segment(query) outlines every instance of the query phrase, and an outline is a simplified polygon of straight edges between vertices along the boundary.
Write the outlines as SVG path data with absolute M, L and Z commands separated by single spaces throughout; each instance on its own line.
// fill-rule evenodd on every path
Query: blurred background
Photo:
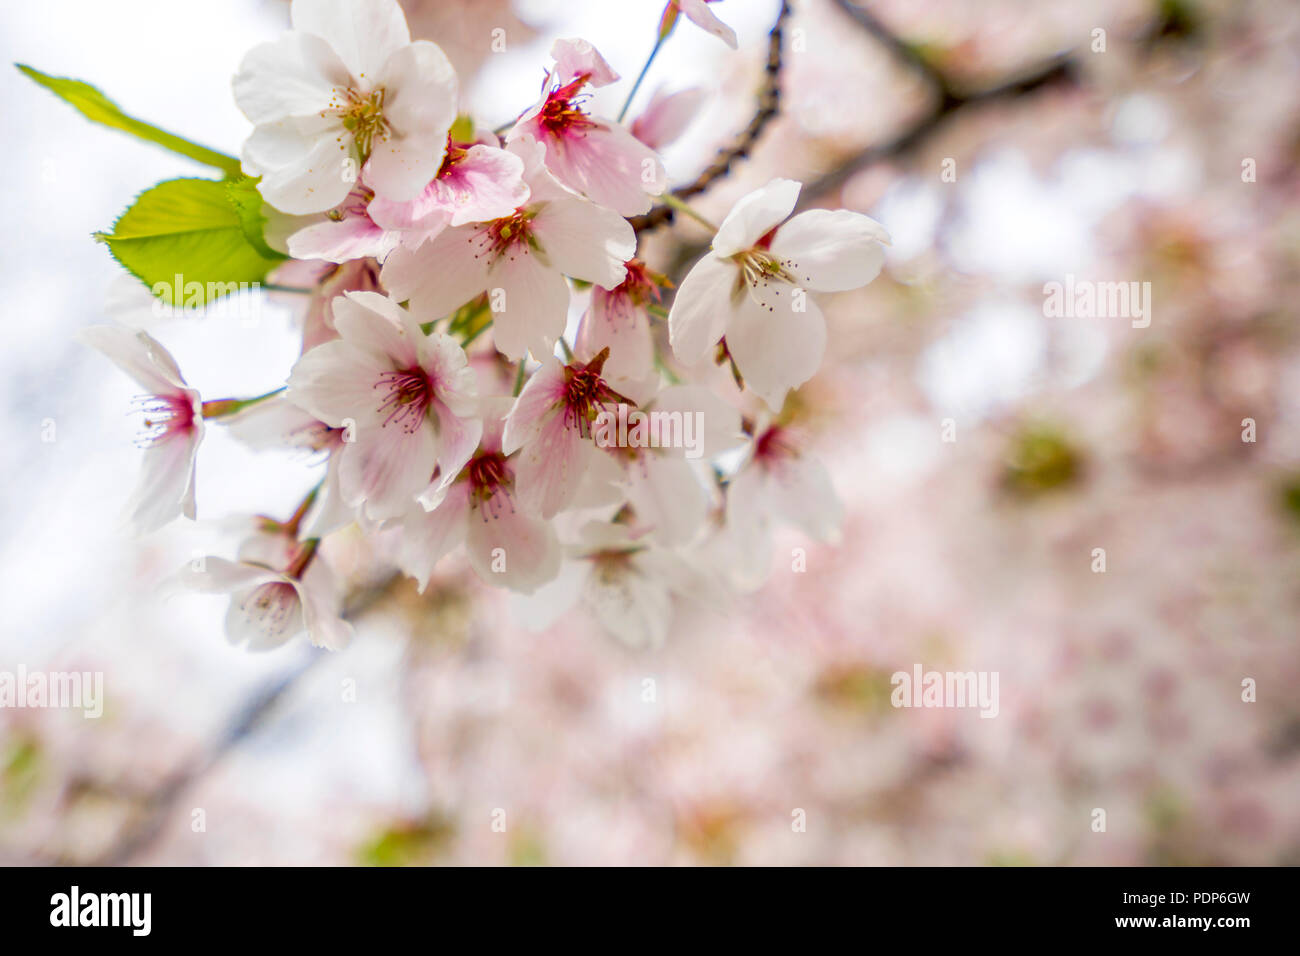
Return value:
M 0 670 L 103 671 L 106 710 L 98 721 L 71 710 L 0 709 L 0 861 L 155 864 L 1300 864 L 1300 345 L 1295 324 L 1300 283 L 1300 6 L 1285 0 L 876 0 L 794 0 L 782 70 L 783 110 L 748 158 L 695 203 L 716 222 L 739 196 L 779 174 L 805 181 L 804 203 L 866 211 L 894 236 L 883 275 L 862 291 L 820 298 L 832 329 L 826 364 L 797 400 L 847 509 L 843 540 L 834 548 L 782 533 L 767 587 L 726 607 L 679 606 L 666 648 L 640 653 L 617 644 L 580 612 L 540 635 L 519 628 L 504 600 L 453 560 L 423 597 L 354 535 L 331 542 L 330 558 L 354 587 L 358 639 L 332 656 L 298 643 L 260 656 L 229 647 L 222 633 L 224 598 L 160 593 L 165 575 L 200 553 L 231 554 L 241 515 L 286 515 L 320 474 L 293 456 L 253 455 L 213 427 L 199 452 L 199 519 L 135 540 L 118 520 L 139 468 L 133 382 L 72 338 L 78 329 L 132 312 L 132 284 L 91 236 L 157 180 L 208 172 L 85 120 L 9 67 L 0 74 L 10 145 L 0 157 L 13 222 L 0 239 L 6 323 L 0 358 Z M 288 25 L 288 5 L 277 0 L 52 0 L 3 8 L 3 59 L 94 82 L 132 114 L 229 153 L 248 135 L 228 82 L 244 53 Z M 460 70 L 467 105 L 491 127 L 533 102 L 554 37 L 588 38 L 625 78 L 595 104 L 613 113 L 653 43 L 660 0 L 409 0 L 412 35 L 440 43 Z M 683 22 L 658 59 L 630 116 L 658 89 L 705 88 L 710 99 L 666 159 L 676 181 L 688 182 L 753 116 L 777 0 L 723 0 L 715 11 L 741 35 L 739 53 Z M 258 394 L 279 384 L 298 353 L 292 303 L 265 303 L 256 328 L 233 318 L 180 318 L 150 326 L 205 397 Z M 890 707 L 890 674 L 923 668 L 1000 673 L 1000 713 Z M 1151 322 L 1044 315 L 1044 284 L 1066 278 L 1152 283 Z M 644 248 L 651 265 L 679 275 L 709 236 L 686 221 L 656 233 Z M 783 554 L 806 547 L 809 570 L 794 574 Z

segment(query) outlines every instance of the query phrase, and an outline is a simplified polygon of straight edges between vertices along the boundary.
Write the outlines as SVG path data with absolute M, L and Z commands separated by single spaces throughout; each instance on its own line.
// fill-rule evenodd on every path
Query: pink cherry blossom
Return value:
M 437 175 L 415 199 L 403 203 L 378 197 L 369 204 L 368 214 L 374 222 L 399 236 L 401 243 L 413 249 L 436 237 L 446 228 L 487 221 L 509 216 L 529 199 L 529 189 L 523 180 L 524 165 L 519 156 L 493 145 L 449 142 L 444 159 Z
M 652 197 L 662 193 L 668 180 L 662 161 L 655 152 L 619 123 L 590 116 L 584 108 L 584 87 L 610 81 L 593 59 L 600 56 L 592 49 L 584 59 L 573 53 L 575 41 L 558 41 L 552 52 L 558 63 L 548 79 L 546 92 L 540 102 L 522 116 L 507 135 L 507 144 L 528 136 L 544 145 L 546 165 L 561 183 L 624 216 L 640 215 L 651 209 Z M 586 62 L 591 72 L 582 72 L 566 79 L 566 75 Z
M 794 526 L 815 540 L 833 542 L 838 539 L 843 507 L 823 464 L 805 450 L 806 439 L 797 428 L 772 423 L 765 415 L 754 427 L 754 437 L 744 460 L 728 482 L 726 498 L 726 527 L 737 554 L 748 570 L 746 585 L 755 586 L 767 576 L 770 559 L 772 526 L 777 522 Z
M 635 258 L 627 260 L 625 280 L 613 289 L 593 288 L 588 309 L 581 320 L 575 345 L 578 354 L 593 356 L 608 346 L 610 353 L 605 372 L 611 377 L 639 379 L 651 373 L 654 367 L 654 343 L 648 306 L 660 300 L 660 287 L 668 282 L 666 278 L 648 270 L 643 262 Z
M 436 466 L 445 472 L 458 471 L 476 448 L 482 428 L 476 412 L 476 384 L 463 351 L 453 339 L 438 332 L 426 336 L 410 313 L 390 299 L 375 293 L 353 292 L 334 301 L 334 316 L 340 339 L 323 344 L 304 355 L 291 371 L 286 398 L 332 427 L 348 429 L 352 437 L 341 450 L 339 485 L 344 501 L 375 519 L 400 515 L 428 484 Z
M 513 403 L 507 397 L 484 400 L 485 426 L 478 450 L 458 473 L 448 472 L 430 486 L 419 500 L 423 506 L 412 509 L 399 523 L 401 538 L 398 559 L 403 569 L 425 587 L 435 567 L 443 557 L 464 542 L 471 566 L 486 583 L 528 593 L 555 577 L 559 570 L 560 550 L 553 528 L 519 500 L 516 477 L 517 459 L 504 455 L 501 438 L 506 416 Z
M 324 214 L 321 220 L 302 227 L 287 238 L 287 245 L 290 255 L 297 259 L 320 259 L 335 263 L 370 257 L 381 261 L 398 242 L 398 235 L 377 225 L 367 211 L 375 194 L 359 181 L 338 206 Z
M 689 448 L 684 444 L 645 446 L 631 440 L 620 446 L 610 419 L 598 421 L 594 436 L 597 443 L 619 467 L 615 482 L 631 509 L 636 526 L 647 529 L 654 540 L 666 546 L 684 545 L 694 539 L 706 525 L 711 500 L 705 486 L 713 483 L 703 466 L 704 460 L 741 444 L 740 414 L 705 386 L 674 385 L 665 388 L 635 411 L 647 422 L 652 414 L 676 421 L 675 433 L 679 438 L 688 433 L 695 445 Z
M 670 341 L 677 359 L 688 364 L 698 363 L 725 334 L 728 351 L 747 384 L 774 410 L 779 410 L 788 391 L 806 382 L 819 368 L 826 346 L 825 318 L 807 291 L 844 291 L 868 284 L 880 271 L 889 237 L 883 226 L 868 217 L 845 210 L 811 210 L 790 218 L 798 199 L 800 183 L 777 179 L 741 199 L 719 227 L 710 252 L 694 266 L 679 288 L 669 316 Z
M 225 622 L 227 636 L 232 644 L 245 644 L 248 650 L 261 651 L 276 648 L 305 631 L 313 645 L 331 650 L 343 649 L 353 636 L 352 626 L 341 617 L 341 593 L 334 576 L 318 553 L 318 541 L 297 542 L 286 535 L 262 533 L 250 537 L 241 547 L 238 561 L 209 556 L 183 567 L 175 582 L 205 593 L 230 593 L 231 601 Z
M 565 562 L 554 580 L 527 597 L 516 596 L 512 602 L 514 617 L 528 630 L 545 630 L 579 602 L 593 613 L 608 634 L 633 648 L 658 648 L 666 642 L 674 614 L 674 594 L 709 599 L 713 578 L 668 549 L 657 547 L 631 527 L 617 523 L 589 522 L 580 529 L 575 543 L 565 548 Z
M 170 353 L 148 333 L 115 326 L 97 326 L 82 330 L 78 337 L 84 343 L 101 351 L 147 391 L 136 403 L 145 416 L 145 430 L 139 442 L 146 448 L 140 481 L 127 507 L 134 529 L 141 534 L 156 530 L 182 514 L 191 519 L 195 518 L 195 459 L 203 431 L 203 415 L 199 392 L 187 385 Z
M 589 468 L 599 454 L 592 440 L 592 423 L 602 410 L 633 402 L 613 390 L 602 377 L 602 367 L 609 354 L 605 349 L 588 363 L 564 365 L 552 355 L 525 385 L 505 423 L 502 451 L 508 455 L 520 452 L 515 470 L 520 479 L 520 500 L 549 519 L 572 502 Z
M 508 149 L 524 162 L 524 179 L 530 190 L 528 202 L 508 216 L 485 223 L 449 229 L 416 250 L 400 247 L 386 260 L 381 276 L 384 286 L 422 314 L 441 317 L 488 290 L 493 316 L 493 338 L 497 348 L 510 359 L 520 359 L 530 351 L 539 358 L 550 354 L 565 326 L 570 296 L 565 274 L 612 290 L 625 278 L 624 261 L 632 257 L 636 246 L 635 234 L 624 218 L 575 194 L 561 186 L 543 165 L 544 148 L 526 136 L 512 143 Z

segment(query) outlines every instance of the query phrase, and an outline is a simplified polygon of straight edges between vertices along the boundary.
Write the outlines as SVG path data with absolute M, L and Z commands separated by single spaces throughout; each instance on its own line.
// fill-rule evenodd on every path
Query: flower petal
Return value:
M 810 296 L 803 296 L 803 311 L 798 311 L 792 298 L 793 287 L 783 282 L 774 282 L 752 290 L 732 316 L 727 334 L 727 346 L 746 384 L 767 403 L 773 411 L 780 411 L 788 390 L 800 386 L 816 373 L 824 355 L 826 340 L 825 321 L 819 308 Z
M 719 257 L 728 257 L 751 248 L 768 232 L 785 220 L 795 208 L 802 185 L 792 180 L 777 178 L 740 199 L 724 219 L 712 244 L 713 250 Z
M 726 332 L 730 316 L 736 309 L 738 300 L 736 294 L 740 273 L 735 263 L 721 258 L 714 253 L 707 253 L 690 271 L 677 291 L 669 315 L 670 343 L 677 360 L 689 365 L 700 361 Z
M 375 79 L 393 52 L 411 43 L 405 16 L 396 0 L 292 0 L 291 19 L 294 30 L 316 35 L 326 40 L 337 53 L 354 77 Z
M 385 65 L 381 84 L 388 93 L 383 106 L 383 115 L 392 133 L 374 143 L 366 168 L 366 181 L 381 197 L 396 201 L 408 201 L 416 198 L 436 175 L 444 157 L 449 130 L 457 115 L 457 81 L 453 68 L 441 48 L 428 41 L 418 41 L 396 51 Z
M 806 288 L 818 291 L 845 291 L 866 285 L 878 275 L 884 260 L 884 245 L 889 244 L 889 235 L 881 224 L 864 215 L 846 210 L 814 209 L 795 216 L 778 229 L 771 245 L 771 252 L 782 260 L 791 260 L 796 280 Z

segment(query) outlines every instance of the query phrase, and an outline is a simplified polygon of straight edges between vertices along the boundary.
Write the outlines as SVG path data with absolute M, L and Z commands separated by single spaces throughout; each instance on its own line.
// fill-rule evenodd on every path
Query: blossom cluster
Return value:
M 145 466 L 131 514 L 141 533 L 195 513 L 195 459 L 208 421 L 256 448 L 304 448 L 325 460 L 325 476 L 288 520 L 260 519 L 234 561 L 208 557 L 181 572 L 189 585 L 232 595 L 227 632 L 251 648 L 274 647 L 305 631 L 316 646 L 338 649 L 350 638 L 344 596 L 328 564 L 328 536 L 355 525 L 424 589 L 447 556 L 460 549 L 483 582 L 517 593 L 525 624 L 541 628 L 581 600 L 613 634 L 635 645 L 656 645 L 667 636 L 674 600 L 754 589 L 767 576 L 773 525 L 784 521 L 823 541 L 836 535 L 840 508 L 828 476 L 784 411 L 788 395 L 816 374 L 826 348 L 826 324 L 812 294 L 860 288 L 880 272 L 888 236 L 881 225 L 857 212 L 814 209 L 796 213 L 801 185 L 778 178 L 741 199 L 716 228 L 711 247 L 676 286 L 642 258 L 633 218 L 675 198 L 659 150 L 678 134 L 703 95 L 697 90 L 655 96 L 644 114 L 627 123 L 589 113 L 590 92 L 621 79 L 593 45 L 582 39 L 555 40 L 540 96 L 511 123 L 492 131 L 461 111 L 456 72 L 437 44 L 412 39 L 397 0 L 293 0 L 291 30 L 248 53 L 232 82 L 236 103 L 253 125 L 239 162 L 262 200 L 263 240 L 289 257 L 271 278 L 303 288 L 302 353 L 281 387 L 254 398 L 203 399 L 160 343 L 144 331 L 100 325 L 84 335 L 143 388 Z M 660 25 L 662 43 L 680 14 L 736 48 L 738 39 L 701 0 L 671 0 Z M 627 436 L 628 412 L 653 426 L 654 442 Z

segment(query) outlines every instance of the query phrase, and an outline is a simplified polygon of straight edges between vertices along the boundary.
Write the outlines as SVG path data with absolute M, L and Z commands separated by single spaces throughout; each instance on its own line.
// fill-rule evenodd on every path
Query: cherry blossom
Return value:
M 459 143 L 449 142 L 438 174 L 415 199 L 403 203 L 380 197 L 371 201 L 367 210 L 370 218 L 385 230 L 397 233 L 402 244 L 414 248 L 435 238 L 446 228 L 508 217 L 529 199 L 529 189 L 523 180 L 524 164 L 518 155 L 486 143 Z
M 626 278 L 624 262 L 634 254 L 637 240 L 630 225 L 614 212 L 586 200 L 561 186 L 543 165 L 544 148 L 526 136 L 511 143 L 508 149 L 524 162 L 524 180 L 530 189 L 529 201 L 508 216 L 486 223 L 452 228 L 415 250 L 399 247 L 385 262 L 381 278 L 386 288 L 423 314 L 442 316 L 486 291 L 493 290 L 488 300 L 494 314 L 493 338 L 497 348 L 510 359 L 521 359 L 529 351 L 539 358 L 550 354 L 564 329 L 570 295 L 565 274 L 612 290 Z
M 400 529 L 399 565 L 424 588 L 439 561 L 463 542 L 472 568 L 486 583 L 528 593 L 555 577 L 560 565 L 560 548 L 552 526 L 520 502 L 516 477 L 517 458 L 503 453 L 502 439 L 505 417 L 513 403 L 507 397 L 483 400 L 484 430 L 478 450 L 459 472 L 447 472 L 420 496 L 420 504 L 396 524 Z
M 679 288 L 669 315 L 670 341 L 677 359 L 688 364 L 698 363 L 725 334 L 728 351 L 747 384 L 775 411 L 780 408 L 788 391 L 808 381 L 820 366 L 826 346 L 826 327 L 822 313 L 807 291 L 844 291 L 868 284 L 880 271 L 889 237 L 882 226 L 867 216 L 845 210 L 811 210 L 790 218 L 798 199 L 801 184 L 787 179 L 778 179 L 740 199 L 719 227 L 710 252 L 694 266 Z
M 626 262 L 626 278 L 613 289 L 593 288 L 588 308 L 581 321 L 575 345 L 579 354 L 594 355 L 608 346 L 611 355 L 605 370 L 610 377 L 639 379 L 652 372 L 654 364 L 654 343 L 648 306 L 661 300 L 661 286 L 667 284 L 667 278 L 650 271 L 641 260 L 633 258 Z
M 701 458 L 710 458 L 741 443 L 740 414 L 709 389 L 693 385 L 668 386 L 634 412 L 645 422 L 654 421 L 650 416 L 662 416 L 661 421 L 674 423 L 661 429 L 679 439 L 689 435 L 693 448 L 682 441 L 652 447 L 635 440 L 635 434 L 621 446 L 611 440 L 612 424 L 608 419 L 600 421 L 594 436 L 598 447 L 604 448 L 619 467 L 617 482 L 638 526 L 646 528 L 657 542 L 671 546 L 689 543 L 705 527 L 710 501 L 700 470 Z
M 341 617 L 340 590 L 332 572 L 318 555 L 318 541 L 299 542 L 280 534 L 262 533 L 251 536 L 241 547 L 237 562 L 209 555 L 183 567 L 174 582 L 205 593 L 230 593 L 231 600 L 225 621 L 226 634 L 232 644 L 242 644 L 252 651 L 272 650 L 305 631 L 314 646 L 337 651 L 346 646 L 353 634 L 352 626 Z
M 507 144 L 525 137 L 535 139 L 545 147 L 545 164 L 561 183 L 624 216 L 643 214 L 651 208 L 652 197 L 662 193 L 667 183 L 666 171 L 658 155 L 621 124 L 590 116 L 583 107 L 585 86 L 602 86 L 617 79 L 591 45 L 579 40 L 558 40 L 551 51 L 557 65 L 548 78 L 546 90 L 542 100 L 520 118 L 506 136 Z
M 521 481 L 520 499 L 528 508 L 536 508 L 544 518 L 551 518 L 572 502 L 588 469 L 599 454 L 592 440 L 592 425 L 599 413 L 620 403 L 633 404 L 631 400 L 613 390 L 601 375 L 609 350 L 603 350 L 592 361 L 581 364 L 562 364 L 554 356 L 547 359 L 524 387 L 506 420 L 503 438 L 503 452 L 508 455 L 520 452 L 515 470 Z
M 528 630 L 541 631 L 553 625 L 561 615 L 580 603 L 592 612 L 605 630 L 619 641 L 633 648 L 659 648 L 666 642 L 673 618 L 675 594 L 687 595 L 706 600 L 713 595 L 714 579 L 673 551 L 655 546 L 627 525 L 592 521 L 582 527 L 574 544 L 565 548 L 565 562 L 554 580 L 528 597 L 516 596 L 512 603 L 514 617 Z
M 379 195 L 398 201 L 416 198 L 438 171 L 457 106 L 457 78 L 443 51 L 431 41 L 411 42 L 404 15 L 396 0 L 292 0 L 292 29 L 278 40 L 255 48 L 247 54 L 233 83 L 236 103 L 256 128 L 244 145 L 242 160 L 245 173 L 262 177 L 258 187 L 269 204 L 294 215 L 321 212 L 342 204 L 364 166 L 368 185 Z
M 363 506 L 368 517 L 378 519 L 403 514 L 437 468 L 458 472 L 478 444 L 482 424 L 476 417 L 476 385 L 462 348 L 451 338 L 438 332 L 426 336 L 409 312 L 378 293 L 352 292 L 334 301 L 334 321 L 341 338 L 314 348 L 300 359 L 290 374 L 286 398 L 332 427 L 350 429 L 353 439 L 341 449 L 339 486 L 348 506 Z
M 187 385 L 170 353 L 148 333 L 117 326 L 97 326 L 81 330 L 79 340 L 103 353 L 147 391 L 136 403 L 144 415 L 145 430 L 140 440 L 146 451 L 140 480 L 127 506 L 134 529 L 141 534 L 156 530 L 182 514 L 191 519 L 195 518 L 195 459 L 203 431 L 203 412 L 199 392 Z

